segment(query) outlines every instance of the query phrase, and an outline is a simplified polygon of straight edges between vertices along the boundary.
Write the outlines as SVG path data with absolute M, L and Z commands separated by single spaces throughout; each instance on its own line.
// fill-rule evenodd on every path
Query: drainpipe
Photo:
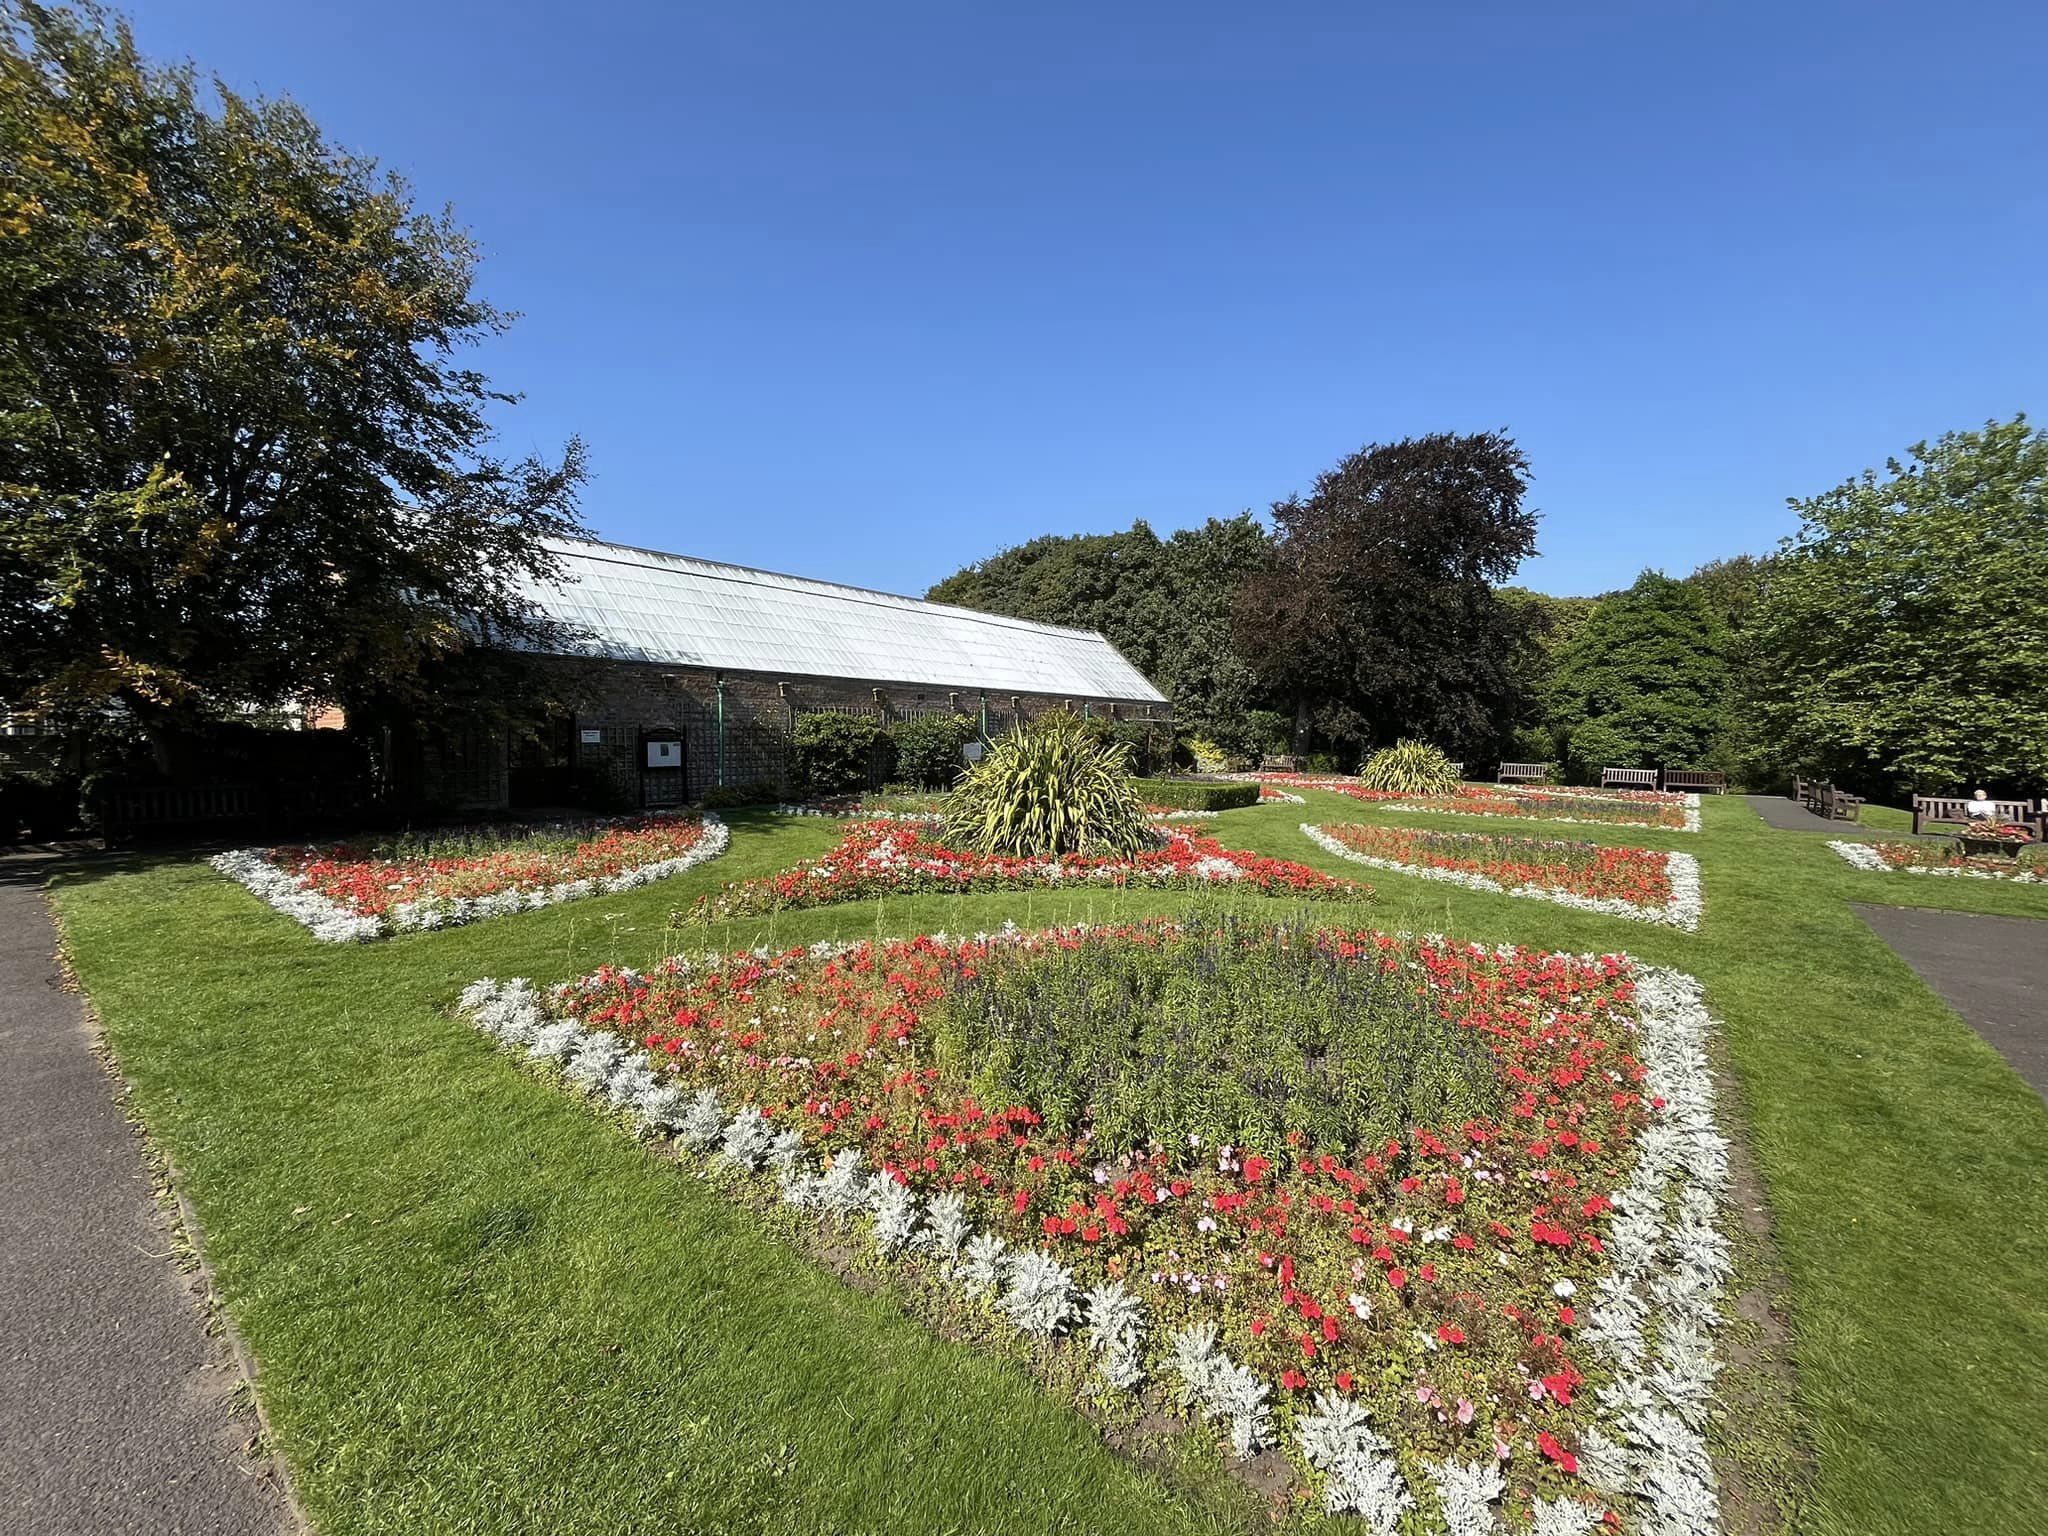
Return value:
M 716 677 L 716 707 L 717 785 L 722 788 L 726 785 L 727 741 L 725 711 L 726 685 L 722 673 Z
M 989 732 L 988 717 L 988 706 L 986 693 L 982 692 L 979 697 L 980 735 L 985 741 L 988 737 Z

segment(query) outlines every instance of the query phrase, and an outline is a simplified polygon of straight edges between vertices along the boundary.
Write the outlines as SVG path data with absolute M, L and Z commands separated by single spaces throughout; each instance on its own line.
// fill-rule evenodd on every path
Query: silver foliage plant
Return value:
M 1145 1331 L 1144 1311 L 1140 1299 L 1118 1282 L 1111 1281 L 1090 1290 L 1085 1297 L 1089 1349 L 1103 1356 L 1099 1372 L 1111 1387 L 1125 1391 L 1133 1390 L 1143 1380 L 1142 1347 Z
M 749 1171 L 759 1170 L 775 1142 L 774 1134 L 757 1108 L 749 1106 L 742 1109 L 724 1129 L 719 1149 L 725 1158 Z
M 1325 1475 L 1325 1507 L 1332 1513 L 1353 1513 L 1361 1516 L 1376 1536 L 1395 1536 L 1404 1511 L 1415 1506 L 1389 1442 L 1371 1427 L 1369 1410 L 1354 1399 L 1327 1392 L 1318 1392 L 1311 1412 L 1297 1420 L 1296 1434 L 1306 1460 Z
M 1441 1512 L 1449 1536 L 1492 1536 L 1499 1528 L 1492 1505 L 1505 1491 L 1505 1479 L 1498 1462 L 1464 1463 L 1448 1459 L 1442 1462 L 1426 1464 L 1428 1473 L 1437 1489 Z
M 966 1243 L 963 1258 L 958 1271 L 964 1286 L 971 1291 L 984 1291 L 992 1289 L 1000 1283 L 1007 1249 L 1005 1241 L 995 1234 L 983 1232 L 975 1235 Z
M 1048 1254 L 1035 1250 L 1016 1250 L 1011 1254 L 1003 1272 L 1007 1284 L 998 1301 L 998 1309 L 1019 1331 L 1048 1337 L 1062 1329 L 1074 1308 L 1076 1289 L 1072 1272 Z
M 916 1194 L 891 1174 L 874 1175 L 870 1184 L 870 1203 L 874 1216 L 873 1236 L 877 1249 L 884 1258 L 893 1258 L 912 1246 L 918 1234 L 919 1204 Z
M 1217 1345 L 1218 1327 L 1212 1322 L 1202 1322 L 1174 1334 L 1170 1344 L 1170 1368 L 1181 1378 L 1180 1401 L 1183 1407 L 1199 1409 L 1207 1419 L 1224 1421 L 1234 1455 L 1243 1460 L 1273 1441 L 1274 1430 L 1268 1403 L 1269 1389 L 1252 1371 L 1231 1360 Z

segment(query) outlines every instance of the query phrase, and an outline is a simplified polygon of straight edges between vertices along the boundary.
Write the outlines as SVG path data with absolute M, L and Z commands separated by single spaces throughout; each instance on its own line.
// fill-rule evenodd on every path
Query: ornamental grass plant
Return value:
M 1124 746 L 1099 740 L 1073 716 L 1056 711 L 1008 733 L 964 777 L 944 806 L 948 840 L 955 846 L 983 854 L 1022 858 L 1048 858 L 1075 853 L 1132 855 L 1152 841 L 1145 802 L 1133 784 L 1128 752 Z
M 1360 768 L 1359 781 L 1367 789 L 1408 794 L 1448 794 L 1456 791 L 1460 783 L 1458 769 L 1441 749 L 1420 741 L 1404 739 L 1371 755 Z

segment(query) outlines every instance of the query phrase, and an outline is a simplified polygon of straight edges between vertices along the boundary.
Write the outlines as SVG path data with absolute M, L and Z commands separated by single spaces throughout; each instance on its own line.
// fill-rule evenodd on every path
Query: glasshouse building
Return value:
M 531 744 L 474 743 L 441 766 L 444 790 L 465 809 L 542 805 L 604 797 L 646 807 L 686 803 L 719 786 L 787 783 L 789 733 L 799 714 L 822 711 L 868 715 L 886 724 L 938 713 L 967 716 L 990 735 L 1053 708 L 1114 720 L 1171 722 L 1167 699 L 1099 633 L 999 616 L 870 590 L 608 543 L 563 541 L 553 545 L 566 570 L 560 585 L 535 586 L 527 593 L 545 612 L 581 632 L 572 654 L 586 664 L 585 704 L 549 735 Z

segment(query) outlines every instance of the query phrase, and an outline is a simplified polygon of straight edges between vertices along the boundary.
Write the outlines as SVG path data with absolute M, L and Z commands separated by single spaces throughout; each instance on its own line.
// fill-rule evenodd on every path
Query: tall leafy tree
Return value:
M 1276 543 L 1266 566 L 1247 583 L 1236 610 L 1236 641 L 1262 682 L 1333 739 L 1365 746 L 1417 735 L 1461 757 L 1484 756 L 1500 744 L 1514 714 L 1516 620 L 1496 590 L 1536 548 L 1537 514 L 1524 505 L 1529 465 L 1511 438 L 1499 433 L 1439 434 L 1366 447 L 1319 477 L 1309 495 L 1275 504 Z
M 1728 717 L 1728 627 L 1701 587 L 1647 571 L 1628 589 L 1603 599 L 1558 654 L 1549 687 L 1547 721 L 1575 773 L 1587 777 L 1605 766 L 1694 768 L 1723 761 Z
M 1126 531 L 1104 535 L 1046 536 L 997 554 L 934 585 L 927 594 L 931 600 L 1100 631 L 1173 701 L 1180 726 L 1239 750 L 1257 750 L 1249 713 L 1260 700 L 1256 679 L 1231 642 L 1232 612 L 1241 584 L 1264 563 L 1267 535 L 1248 514 L 1178 531 L 1163 541 L 1142 519 Z
M 1816 497 L 1791 502 L 1803 524 L 1784 544 L 1745 628 L 1746 692 L 1758 744 L 1776 754 L 1777 765 L 1940 793 L 1981 785 L 2021 792 L 2048 787 L 2048 435 L 2019 417 L 1913 445 L 1906 463 L 1890 460 L 1883 478 L 1870 471 Z
M 1498 589 L 1498 595 L 1514 619 L 1515 644 L 1511 656 L 1515 728 L 1511 740 L 1502 747 L 1503 754 L 1520 760 L 1557 761 L 1563 754 L 1545 716 L 1558 659 L 1603 600 L 1597 597 L 1553 596 L 1515 585 Z
M 523 578 L 553 574 L 543 537 L 573 531 L 583 452 L 573 440 L 558 461 L 505 462 L 491 454 L 487 410 L 510 400 L 460 356 L 508 319 L 473 293 L 477 249 L 450 218 L 417 212 L 405 184 L 332 145 L 290 100 L 255 100 L 139 55 L 127 27 L 102 15 L 0 0 L 0 698 L 46 708 L 126 706 L 167 759 L 175 742 L 238 705 L 305 695 L 349 704 L 405 697 L 444 677 L 476 640 L 533 638 L 543 623 L 517 595 Z

